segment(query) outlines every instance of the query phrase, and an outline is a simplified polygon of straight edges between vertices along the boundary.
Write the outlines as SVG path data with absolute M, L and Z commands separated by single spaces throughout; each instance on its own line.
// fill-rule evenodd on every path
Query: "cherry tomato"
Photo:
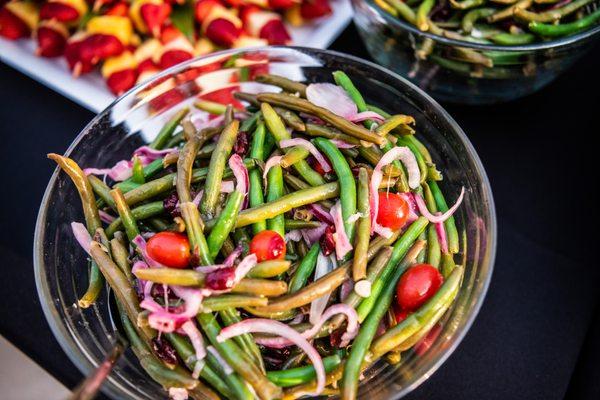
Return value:
M 286 252 L 286 246 L 284 238 L 276 232 L 268 230 L 265 230 L 254 236 L 250 243 L 250 252 L 256 255 L 258 262 L 277 259 L 284 259 Z
M 409 204 L 401 195 L 393 193 L 379 192 L 379 206 L 378 210 L 377 221 L 379 224 L 392 230 L 397 230 L 403 227 L 406 223 L 409 213 Z
M 436 293 L 443 282 L 443 277 L 439 271 L 431 265 L 427 264 L 418 264 L 409 268 L 402 276 L 397 286 L 397 302 L 402 310 L 412 311 L 417 309 Z
M 149 239 L 147 245 L 147 249 L 149 256 L 165 266 L 173 268 L 184 268 L 188 266 L 191 258 L 189 241 L 186 235 L 180 233 L 164 231 L 156 234 Z

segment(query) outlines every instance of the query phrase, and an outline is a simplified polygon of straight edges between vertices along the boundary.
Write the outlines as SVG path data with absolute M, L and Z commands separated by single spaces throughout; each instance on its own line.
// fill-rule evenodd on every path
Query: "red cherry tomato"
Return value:
M 409 268 L 402 276 L 397 286 L 397 300 L 398 304 L 402 310 L 412 311 L 417 309 L 436 293 L 443 282 L 443 277 L 439 271 L 431 265 L 427 264 L 418 264 Z
M 184 268 L 188 266 L 191 258 L 189 241 L 186 235 L 174 232 L 165 231 L 156 234 L 149 239 L 147 245 L 147 249 L 149 256 L 165 266 L 173 268 Z
M 254 236 L 250 243 L 250 252 L 256 255 L 258 262 L 277 259 L 284 259 L 286 252 L 286 246 L 284 238 L 276 232 L 268 230 L 265 230 Z
M 379 205 L 377 217 L 377 221 L 379 224 L 392 230 L 397 230 L 403 227 L 406 223 L 409 213 L 409 204 L 401 195 L 394 193 L 379 192 Z

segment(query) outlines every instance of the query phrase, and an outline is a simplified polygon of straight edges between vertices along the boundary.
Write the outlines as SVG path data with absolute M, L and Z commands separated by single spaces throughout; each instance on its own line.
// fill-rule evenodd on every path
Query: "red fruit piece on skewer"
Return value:
M 55 20 L 51 20 L 47 21 L 42 21 L 36 31 L 36 38 L 38 46 L 36 50 L 36 54 L 43 57 L 55 57 L 60 56 L 64 53 L 69 33 L 65 25 Z
M 276 13 L 263 10 L 255 6 L 251 6 L 244 9 L 241 13 L 244 29 L 247 33 L 252 36 L 267 40 L 270 45 L 283 45 L 287 44 L 292 40 L 286 28 L 280 15 Z

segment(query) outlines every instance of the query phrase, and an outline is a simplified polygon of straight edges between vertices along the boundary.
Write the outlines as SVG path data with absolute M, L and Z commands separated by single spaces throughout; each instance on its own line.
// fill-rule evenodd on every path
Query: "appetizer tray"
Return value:
M 21 40 L 13 42 L 0 38 L 0 60 L 40 82 L 91 111 L 100 112 L 117 98 L 107 89 L 103 80 L 98 71 L 76 78 L 71 75 L 66 62 L 63 58 L 51 59 L 35 56 L 35 43 L 31 40 Z M 327 18 L 299 27 L 289 27 L 294 45 L 317 48 L 327 48 L 349 23 L 353 12 L 349 0 L 335 0 L 332 4 L 333 14 Z

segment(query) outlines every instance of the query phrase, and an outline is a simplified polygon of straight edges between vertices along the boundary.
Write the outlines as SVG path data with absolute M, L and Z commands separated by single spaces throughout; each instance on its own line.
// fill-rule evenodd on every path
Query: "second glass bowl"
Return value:
M 472 104 L 488 104 L 509 101 L 535 92 L 555 79 L 591 48 L 600 31 L 600 25 L 574 35 L 552 41 L 516 46 L 487 45 L 455 40 L 421 31 L 414 26 L 387 13 L 372 0 L 353 0 L 355 24 L 371 56 L 380 64 L 406 77 L 439 100 L 455 103 Z M 467 53 L 473 55 L 470 60 Z

